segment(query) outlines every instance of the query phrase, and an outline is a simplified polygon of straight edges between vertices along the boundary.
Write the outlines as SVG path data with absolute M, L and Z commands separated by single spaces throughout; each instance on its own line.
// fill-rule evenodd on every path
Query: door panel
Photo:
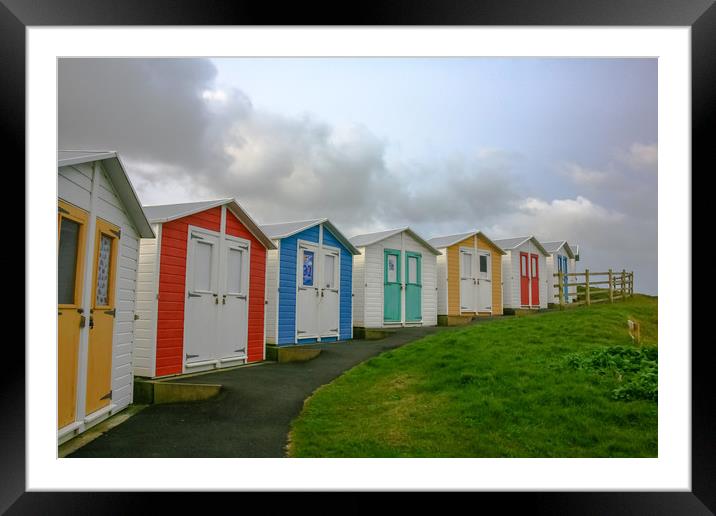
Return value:
M 422 318 L 422 283 L 421 254 L 406 251 L 406 321 L 420 321 Z
M 475 311 L 475 290 L 477 281 L 474 269 L 474 254 L 472 250 L 460 249 L 460 299 L 461 311 Z
M 566 256 L 561 256 L 562 264 L 562 272 L 565 274 L 563 280 L 563 293 L 565 301 L 569 302 L 568 290 L 568 286 L 569 279 L 567 275 L 568 271 L 568 260 Z
M 529 293 L 530 286 L 528 257 L 528 253 L 520 252 L 520 304 L 524 306 L 529 306 L 530 302 Z
M 492 280 L 491 257 L 491 253 L 488 251 L 478 251 L 478 268 L 477 272 L 478 276 L 477 286 L 478 292 L 478 311 L 492 311 Z
M 401 322 L 401 317 L 401 252 L 396 250 L 386 249 L 384 251 L 384 321 L 389 322 Z
M 88 216 L 87 212 L 59 200 L 58 213 L 58 342 L 57 346 L 58 360 L 58 429 L 76 421 L 77 382 L 79 351 L 80 325 L 88 323 L 82 308 L 82 296 L 84 265 L 86 253 L 86 233 Z
M 190 229 L 187 254 L 186 283 L 187 296 L 185 304 L 184 347 L 184 360 L 185 364 L 215 359 L 217 354 L 218 336 L 218 319 L 217 306 L 219 302 L 219 234 L 206 230 Z
M 530 254 L 531 287 L 531 300 L 533 306 L 539 306 L 540 303 L 539 298 L 539 274 L 538 255 L 534 254 Z
M 227 237 L 225 240 L 224 257 L 222 268 L 222 288 L 220 310 L 219 358 L 228 358 L 245 356 L 247 351 L 248 320 L 248 291 L 250 259 L 250 242 Z
M 340 255 L 338 250 L 328 249 L 324 247 L 322 252 L 321 261 L 322 266 L 319 272 L 321 280 L 320 286 L 319 315 L 319 322 L 320 326 L 319 335 L 322 337 L 337 337 L 339 333 L 339 287 Z
M 86 400 L 86 414 L 90 414 L 109 404 L 111 400 L 111 376 L 113 337 L 116 309 L 115 293 L 117 262 L 119 247 L 119 228 L 97 217 L 96 222 L 93 281 L 91 292 L 92 307 L 90 313 Z
M 317 266 L 320 262 L 318 255 L 318 247 L 310 244 L 301 243 L 298 250 L 297 291 L 297 302 L 296 313 L 297 335 L 298 339 L 309 338 L 315 338 L 319 337 L 318 315 L 319 293 L 319 280 Z

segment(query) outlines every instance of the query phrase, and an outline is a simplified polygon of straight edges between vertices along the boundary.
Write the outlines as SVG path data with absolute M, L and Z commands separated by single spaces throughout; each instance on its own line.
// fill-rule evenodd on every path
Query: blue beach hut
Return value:
M 278 249 L 267 252 L 265 334 L 267 343 L 281 346 L 352 339 L 352 280 L 353 256 L 361 253 L 329 220 L 325 218 L 263 225 L 261 229 L 274 243 Z

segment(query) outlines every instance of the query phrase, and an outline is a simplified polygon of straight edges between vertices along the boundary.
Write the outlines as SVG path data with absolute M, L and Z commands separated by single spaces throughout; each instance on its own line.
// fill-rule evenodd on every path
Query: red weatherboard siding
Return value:
M 220 231 L 221 207 L 216 207 L 197 214 L 185 217 L 163 224 L 160 255 L 159 290 L 157 327 L 156 376 L 175 374 L 181 374 L 183 362 L 184 313 L 188 227 L 191 225 L 214 231 Z
M 188 227 L 190 225 L 214 231 L 220 232 L 221 206 L 206 211 L 163 224 L 161 243 L 157 333 L 156 376 L 181 374 L 183 362 L 184 313 Z M 227 210 L 226 232 L 230 235 L 247 239 L 251 242 L 248 329 L 248 362 L 261 361 L 264 357 L 264 314 L 266 249 L 243 225 L 231 212 Z
M 266 249 L 228 209 L 227 211 L 226 234 L 250 240 L 251 244 L 249 282 L 248 334 L 247 353 L 248 357 L 247 362 L 253 362 L 263 360 L 264 356 L 264 325 L 265 293 Z

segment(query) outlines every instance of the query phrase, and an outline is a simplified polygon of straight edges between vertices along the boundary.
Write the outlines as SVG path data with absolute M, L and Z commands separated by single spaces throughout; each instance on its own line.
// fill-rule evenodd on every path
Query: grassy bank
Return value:
M 638 295 L 626 301 L 521 317 L 512 317 L 440 333 L 383 354 L 355 368 L 314 394 L 292 425 L 289 455 L 299 457 L 653 457 L 657 455 L 657 407 L 656 392 L 657 298 Z M 641 322 L 642 347 L 634 347 L 628 334 L 627 317 Z

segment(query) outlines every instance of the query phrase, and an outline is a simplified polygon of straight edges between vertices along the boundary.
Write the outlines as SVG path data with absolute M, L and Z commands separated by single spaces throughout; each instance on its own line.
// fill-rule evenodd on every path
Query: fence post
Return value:
M 564 280 L 563 281 L 564 275 L 563 271 L 559 271 L 558 274 L 558 284 L 559 300 L 560 310 L 564 309 L 565 300 L 564 302 L 564 290 L 563 286 Z
M 585 295 L 586 305 L 590 305 L 591 303 L 590 295 L 589 276 L 589 269 L 585 269 Z
M 629 293 L 630 297 L 632 297 L 634 293 L 634 273 L 632 270 L 630 273 L 630 281 L 629 286 L 630 284 Z
M 621 280 L 622 284 L 621 287 L 621 296 L 622 300 L 626 300 L 626 273 L 625 269 L 623 269 L 621 275 Z
M 609 299 L 610 303 L 614 303 L 613 294 L 613 273 L 611 267 L 608 272 L 609 290 Z

